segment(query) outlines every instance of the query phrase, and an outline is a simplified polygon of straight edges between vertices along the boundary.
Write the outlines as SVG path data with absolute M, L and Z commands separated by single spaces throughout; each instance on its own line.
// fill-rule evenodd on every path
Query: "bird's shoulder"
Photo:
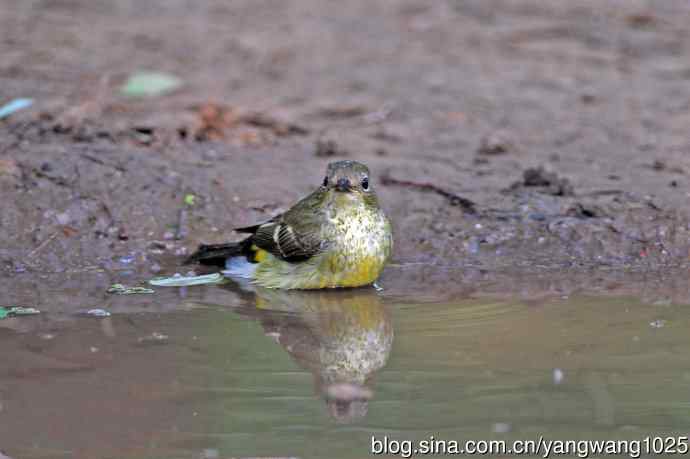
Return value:
M 263 223 L 246 227 L 236 228 L 236 231 L 253 234 L 250 237 L 253 244 L 281 259 L 291 262 L 297 262 L 304 261 L 318 254 L 324 247 L 324 242 L 321 238 L 321 228 L 324 222 L 324 213 L 322 208 L 323 194 L 320 190 L 316 191 L 299 201 L 287 211 L 274 217 Z

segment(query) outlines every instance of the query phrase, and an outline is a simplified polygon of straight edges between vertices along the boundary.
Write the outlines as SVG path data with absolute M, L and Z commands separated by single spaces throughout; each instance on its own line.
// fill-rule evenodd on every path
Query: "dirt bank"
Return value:
M 32 96 L 35 106 L 0 121 L 0 270 L 6 273 L 135 269 L 146 274 L 164 269 L 201 242 L 217 242 L 238 237 L 230 229 L 269 218 L 318 185 L 326 162 L 345 157 L 365 161 L 375 173 L 377 190 L 396 227 L 396 262 L 426 262 L 457 267 L 543 269 L 602 266 L 640 270 L 686 265 L 688 258 L 689 85 L 690 5 L 680 1 L 447 1 L 424 5 L 412 1 L 327 3 L 310 0 L 291 4 L 262 1 L 188 3 L 164 0 L 145 2 L 100 0 L 5 4 L 0 12 L 0 101 Z M 117 92 L 127 74 L 143 69 L 170 72 L 186 83 L 177 92 L 156 98 L 128 99 Z

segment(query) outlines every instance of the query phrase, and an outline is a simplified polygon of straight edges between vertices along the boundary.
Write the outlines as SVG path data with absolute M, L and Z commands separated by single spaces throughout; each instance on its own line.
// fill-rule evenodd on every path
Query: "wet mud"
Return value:
M 192 15 L 175 1 L 141 7 L 138 2 L 67 2 L 36 9 L 30 1 L 5 5 L 0 16 L 3 31 L 0 97 L 34 97 L 34 106 L 0 121 L 0 268 L 6 277 L 27 272 L 68 272 L 125 268 L 156 272 L 170 257 L 180 259 L 199 243 L 237 239 L 231 228 L 261 221 L 282 210 L 318 185 L 327 161 L 348 157 L 366 162 L 374 172 L 376 187 L 396 229 L 396 262 L 424 262 L 453 267 L 472 266 L 495 269 L 608 267 L 659 270 L 688 264 L 687 148 L 688 70 L 685 52 L 690 44 L 685 26 L 690 10 L 683 2 L 504 2 L 447 1 L 421 6 L 413 2 L 382 3 L 354 2 L 336 10 L 317 2 L 291 7 L 260 2 L 201 3 Z M 181 77 L 185 86 L 170 95 L 143 99 L 122 97 L 117 91 L 126 75 L 142 68 L 159 68 Z

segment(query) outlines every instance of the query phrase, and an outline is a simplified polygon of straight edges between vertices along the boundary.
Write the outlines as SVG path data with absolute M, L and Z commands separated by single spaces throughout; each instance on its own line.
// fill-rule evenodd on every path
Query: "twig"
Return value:
M 33 168 L 32 172 L 33 172 L 35 176 L 39 178 L 43 178 L 48 180 L 59 186 L 68 187 L 72 186 L 73 184 L 69 182 L 66 178 L 58 176 L 53 176 L 46 173 L 37 168 Z
M 418 182 L 407 180 L 401 180 L 394 178 L 387 174 L 385 174 L 381 179 L 382 185 L 393 185 L 407 187 L 423 191 L 433 192 L 442 196 L 449 200 L 450 204 L 454 206 L 459 206 L 468 214 L 477 214 L 476 204 L 473 201 L 446 190 L 428 182 Z
M 284 122 L 259 112 L 255 112 L 253 113 L 248 113 L 241 117 L 241 121 L 247 124 L 261 128 L 266 128 L 272 130 L 274 134 L 279 136 L 292 135 L 305 135 L 309 133 L 309 129 L 294 123 Z
M 181 208 L 178 215 L 178 222 L 175 235 L 175 240 L 182 240 L 186 238 L 188 234 L 187 222 L 188 218 L 188 212 L 186 206 Z
M 85 159 L 100 165 L 113 168 L 121 172 L 127 172 L 126 168 L 118 164 L 113 164 L 104 161 L 99 158 L 93 156 L 86 153 L 81 153 L 80 156 Z
M 623 190 L 613 189 L 605 189 L 601 190 L 596 190 L 581 194 L 584 196 L 602 196 L 617 195 L 622 194 L 625 192 Z
M 59 235 L 59 232 L 54 232 L 29 253 L 26 258 L 29 259 L 31 258 L 44 248 Z

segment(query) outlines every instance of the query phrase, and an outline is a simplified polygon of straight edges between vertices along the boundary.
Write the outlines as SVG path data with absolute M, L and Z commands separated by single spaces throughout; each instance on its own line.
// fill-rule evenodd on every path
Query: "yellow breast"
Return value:
M 320 269 L 322 277 L 321 281 L 325 286 L 342 287 L 356 287 L 371 284 L 377 279 L 382 270 L 385 263 L 385 257 L 372 255 L 350 259 L 337 254 L 327 254 L 323 264 L 327 269 Z
M 307 261 L 299 263 L 290 263 L 279 259 L 267 253 L 261 256 L 253 277 L 253 281 L 260 286 L 271 288 L 294 289 L 315 289 L 345 287 L 357 287 L 371 284 L 375 281 L 383 269 L 386 258 L 382 256 L 369 256 L 361 257 L 355 260 L 335 253 L 323 253 Z

